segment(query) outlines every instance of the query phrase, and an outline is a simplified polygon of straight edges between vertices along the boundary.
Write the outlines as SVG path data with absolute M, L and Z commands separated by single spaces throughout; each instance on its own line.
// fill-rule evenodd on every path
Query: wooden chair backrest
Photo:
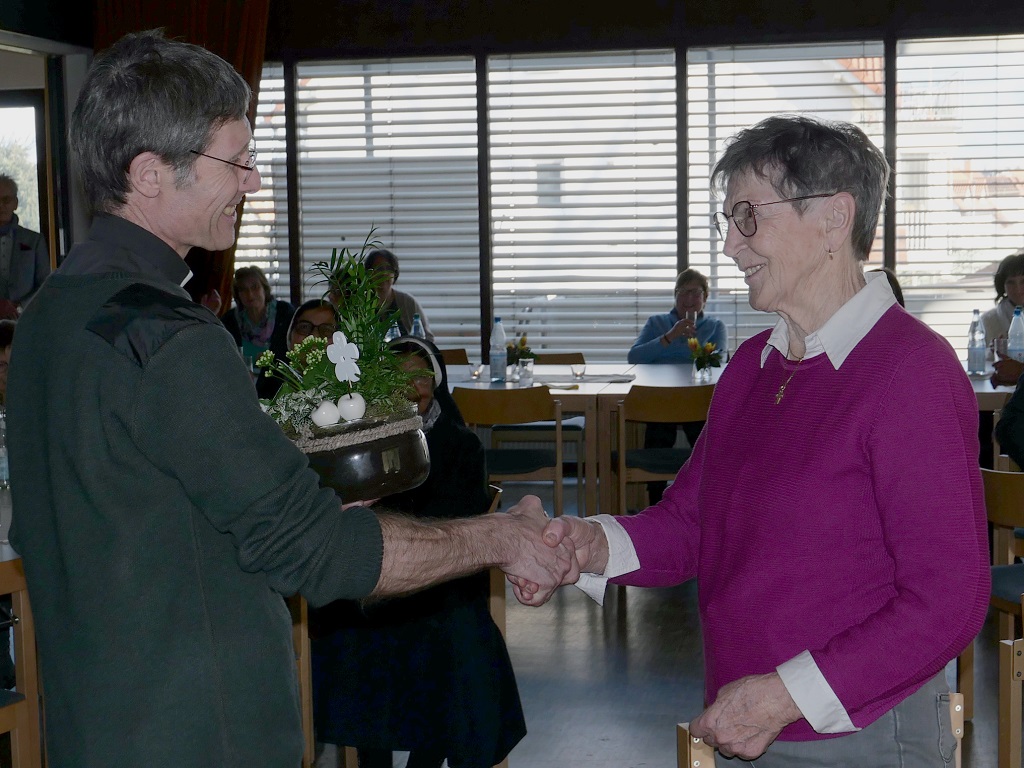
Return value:
M 1024 527 L 1024 473 L 999 471 L 982 468 L 986 508 L 989 521 L 995 526 L 1007 528 Z
M 637 385 L 633 386 L 622 401 L 621 412 L 625 421 L 676 423 L 699 421 L 706 420 L 714 389 L 713 384 L 695 386 L 673 387 L 657 387 Z
M 573 353 L 537 353 L 535 360 L 535 365 L 561 365 L 586 364 L 585 355 L 581 352 L 575 352 Z
M 517 424 L 549 420 L 559 421 L 561 417 L 560 402 L 553 399 L 547 386 L 537 386 L 515 389 L 479 389 L 456 387 L 452 390 L 453 397 L 466 423 L 471 426 L 491 426 L 497 424 Z
M 451 349 L 439 349 L 442 359 L 446 366 L 455 365 L 469 365 L 469 362 L 467 350 L 463 348 L 453 348 Z

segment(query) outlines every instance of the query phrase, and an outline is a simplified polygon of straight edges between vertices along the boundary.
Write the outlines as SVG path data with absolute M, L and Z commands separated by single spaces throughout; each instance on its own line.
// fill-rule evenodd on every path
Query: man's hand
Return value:
M 537 606 L 547 601 L 559 586 L 577 581 L 579 577 L 579 568 L 571 539 L 549 542 L 545 534 L 550 521 L 543 509 L 540 499 L 535 496 L 526 496 L 506 513 L 516 527 L 516 544 L 510 561 L 500 566 L 513 584 L 515 595 L 520 602 L 526 605 Z
M 993 386 L 1002 385 L 1015 386 L 1018 380 L 1024 371 L 1024 364 L 1012 358 L 1007 357 L 1000 354 L 1000 359 L 994 362 L 994 371 L 991 380 Z
M 715 747 L 726 757 L 737 756 L 746 760 L 753 760 L 763 754 L 785 726 L 801 718 L 802 714 L 777 673 L 754 675 L 738 679 L 720 689 L 715 702 L 692 722 L 689 729 L 693 736 L 701 738 L 711 746 Z
M 577 582 L 580 572 L 602 573 L 606 567 L 608 556 L 607 540 L 599 523 L 578 518 L 562 516 L 547 521 L 543 534 L 543 542 L 550 547 L 559 547 L 568 542 L 572 545 L 577 565 L 576 570 L 568 574 L 562 585 Z M 508 579 L 512 583 L 515 596 L 525 604 L 531 604 L 530 599 L 539 588 L 536 583 L 509 574 Z

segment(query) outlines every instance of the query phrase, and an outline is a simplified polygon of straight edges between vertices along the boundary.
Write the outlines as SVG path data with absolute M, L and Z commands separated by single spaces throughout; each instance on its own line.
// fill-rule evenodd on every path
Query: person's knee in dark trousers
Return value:
M 357 751 L 359 768 L 392 768 L 393 764 L 392 750 L 372 749 L 358 749 Z
M 446 756 L 443 752 L 426 749 L 415 749 L 410 752 L 406 768 L 441 768 Z

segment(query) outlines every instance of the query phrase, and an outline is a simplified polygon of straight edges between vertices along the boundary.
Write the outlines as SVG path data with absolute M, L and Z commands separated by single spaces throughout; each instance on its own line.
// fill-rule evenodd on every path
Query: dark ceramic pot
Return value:
M 320 476 L 322 484 L 335 490 L 344 502 L 377 499 L 415 488 L 426 480 L 430 467 L 429 453 L 425 437 L 421 430 L 415 429 L 353 445 L 322 452 L 308 453 L 310 465 Z

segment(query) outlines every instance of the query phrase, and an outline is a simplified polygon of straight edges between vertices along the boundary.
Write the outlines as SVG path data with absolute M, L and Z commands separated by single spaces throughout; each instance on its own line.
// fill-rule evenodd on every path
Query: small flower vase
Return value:
M 518 365 L 519 373 L 519 382 L 521 386 L 532 386 L 534 375 L 534 358 L 527 358 L 519 361 Z
M 693 383 L 704 384 L 712 382 L 712 369 L 710 365 L 699 369 L 698 366 L 695 362 L 692 367 L 692 379 Z

